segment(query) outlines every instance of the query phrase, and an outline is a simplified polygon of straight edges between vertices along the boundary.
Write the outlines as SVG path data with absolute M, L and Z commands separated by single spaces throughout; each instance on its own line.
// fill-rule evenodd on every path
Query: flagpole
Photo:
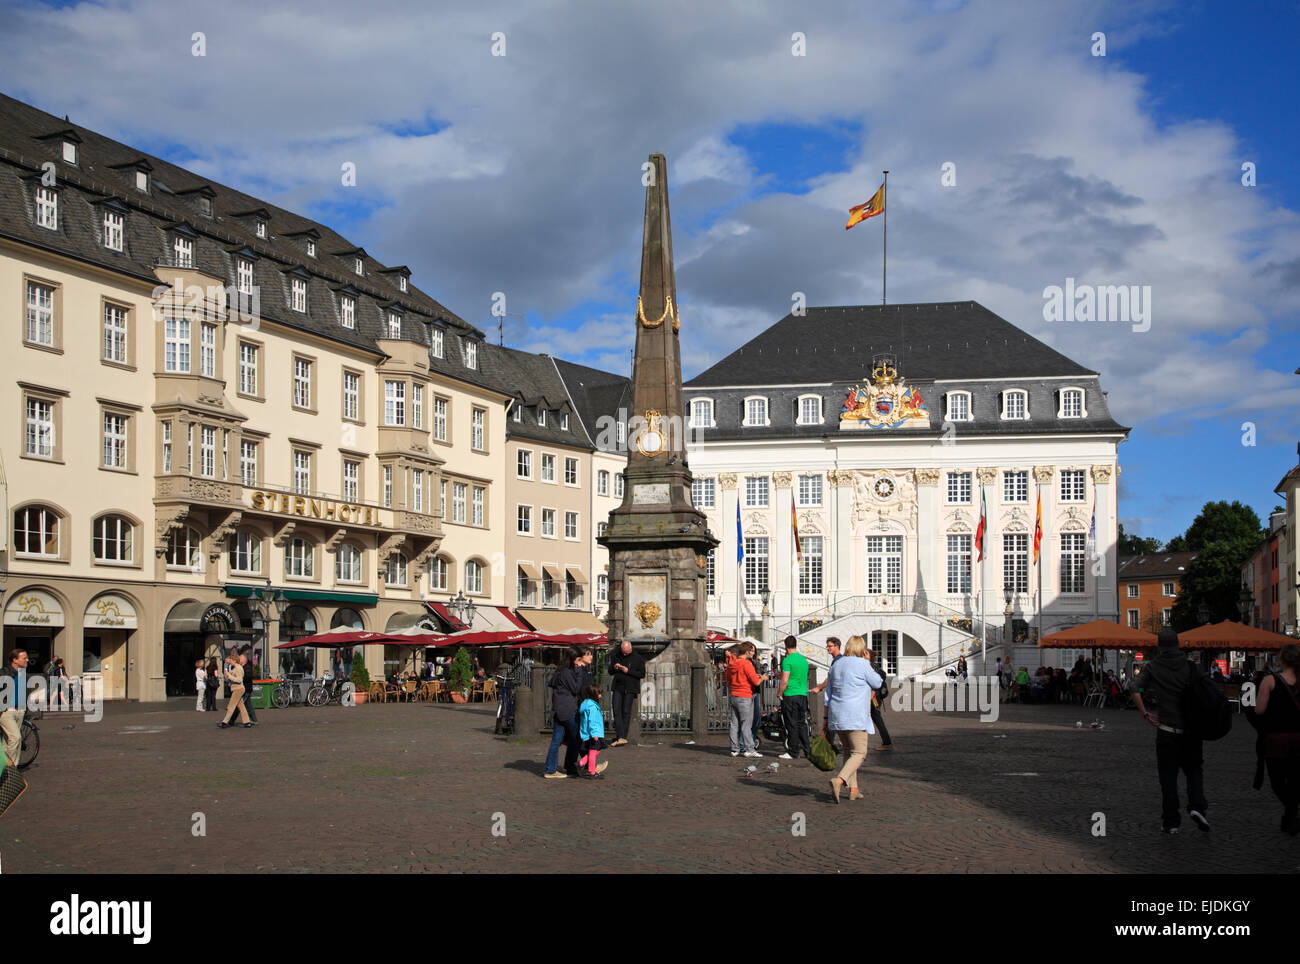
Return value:
M 983 528 L 981 535 L 980 558 L 980 611 L 981 633 L 981 676 L 987 676 L 987 629 L 985 617 L 986 578 L 987 554 L 986 550 L 989 539 L 985 505 L 985 491 L 986 485 L 981 484 L 981 504 Z
M 1037 576 L 1038 614 L 1038 641 L 1041 642 L 1043 625 L 1043 611 L 1044 597 L 1042 579 L 1042 562 L 1041 543 L 1046 530 L 1041 523 L 1041 494 L 1042 482 L 1038 481 L 1036 524 L 1036 540 L 1037 544 L 1035 548 Z
M 888 215 L 887 192 L 887 178 L 889 171 L 883 171 L 884 181 L 882 188 L 882 203 L 884 218 L 882 253 L 882 306 L 887 304 L 887 221 Z

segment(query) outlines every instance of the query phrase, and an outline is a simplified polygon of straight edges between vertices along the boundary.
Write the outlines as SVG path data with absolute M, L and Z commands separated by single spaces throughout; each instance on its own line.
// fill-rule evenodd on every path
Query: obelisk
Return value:
M 705 517 L 692 503 L 692 476 L 688 467 L 680 356 L 680 320 L 675 287 L 665 157 L 658 153 L 650 155 L 646 194 L 640 288 L 636 309 L 632 396 L 627 435 L 628 456 L 623 503 L 610 513 L 607 531 L 597 540 L 610 551 L 609 641 L 629 640 L 642 651 L 657 654 L 656 661 L 687 665 L 705 662 L 706 556 L 719 542 L 710 534 Z

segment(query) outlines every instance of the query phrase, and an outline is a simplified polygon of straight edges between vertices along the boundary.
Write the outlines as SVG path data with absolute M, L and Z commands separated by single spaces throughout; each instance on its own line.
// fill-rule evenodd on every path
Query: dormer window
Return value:
M 124 231 L 124 215 L 118 212 L 106 210 L 104 214 L 103 232 L 104 246 L 110 250 L 123 251 Z
M 713 404 L 712 399 L 692 399 L 691 404 L 690 427 L 694 428 L 715 427 Z
M 149 176 L 147 172 L 143 170 L 137 170 L 135 176 L 135 182 L 136 190 L 141 192 L 148 193 L 149 189 Z
M 821 397 L 816 395 L 799 396 L 797 412 L 797 424 L 806 425 L 821 424 L 823 420 L 821 407 L 822 401 Z
M 194 264 L 194 247 L 192 239 L 182 236 L 175 236 L 173 244 L 174 266 L 180 268 L 192 268 Z
M 317 256 L 316 251 L 316 241 L 308 239 L 306 246 L 308 256 L 314 258 Z
M 467 340 L 464 345 L 465 355 L 465 366 L 470 369 L 477 369 L 477 344 L 473 341 Z
M 291 283 L 292 307 L 294 311 L 305 312 L 307 309 L 307 283 L 305 279 L 297 278 L 292 278 Z
M 547 412 L 544 408 L 538 407 L 538 414 L 537 418 L 539 426 L 546 426 L 547 422 Z
M 237 264 L 237 291 L 244 294 L 252 294 L 254 282 L 254 266 L 252 261 L 247 259 L 241 258 Z
M 1087 416 L 1084 406 L 1084 391 L 1080 388 L 1066 388 L 1061 390 L 1060 397 L 1060 409 L 1058 413 L 1058 418 L 1083 418 Z
M 564 431 L 568 431 L 569 427 L 569 418 L 568 414 L 562 414 L 560 417 L 560 428 Z
M 444 334 L 442 329 L 434 327 L 431 332 L 430 351 L 431 356 L 441 359 L 444 358 Z
M 255 234 L 260 239 L 265 239 L 267 236 L 267 225 L 265 220 L 259 219 L 255 223 Z
M 971 393 L 964 391 L 954 391 L 947 394 L 946 421 L 966 421 L 971 420 Z
M 67 163 L 77 165 L 77 145 L 73 141 L 65 140 L 62 144 L 62 150 L 63 160 Z
M 346 295 L 341 296 L 340 305 L 341 323 L 344 328 L 355 329 L 355 315 L 356 303 L 354 298 Z
M 767 397 L 751 397 L 744 400 L 744 411 L 745 415 L 743 424 L 748 427 L 766 426 L 770 424 L 767 411 Z
M 399 290 L 405 294 L 408 290 L 408 279 L 403 275 L 398 278 L 399 286 Z
M 212 217 L 213 210 L 212 205 L 212 199 L 205 196 L 200 196 L 198 200 L 198 208 L 200 213 L 207 217 Z
M 1007 390 L 1003 396 L 1003 407 L 1002 418 L 1006 420 L 1024 420 L 1028 418 L 1027 392 L 1020 390 Z
M 356 257 L 354 260 L 354 269 L 357 276 L 364 276 L 364 263 L 362 257 Z
M 387 315 L 387 334 L 390 339 L 401 339 L 402 323 L 401 315 L 397 312 L 393 311 L 389 311 Z
M 522 422 L 523 410 L 522 404 L 516 403 L 512 410 L 512 421 L 517 422 Z
M 36 222 L 38 226 L 52 230 L 58 230 L 58 192 L 54 188 L 39 186 L 36 190 Z

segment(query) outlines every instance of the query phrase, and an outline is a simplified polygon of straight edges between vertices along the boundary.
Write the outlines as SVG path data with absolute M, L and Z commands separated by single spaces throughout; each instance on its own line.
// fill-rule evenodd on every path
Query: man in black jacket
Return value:
M 591 652 L 584 647 L 570 647 L 565 656 L 565 664 L 553 676 L 550 685 L 553 691 L 552 705 L 554 733 L 548 752 L 544 776 L 550 778 L 578 777 L 577 761 L 580 751 L 577 713 L 586 686 L 595 680 L 589 670 L 592 659 Z M 557 771 L 558 749 L 562 742 L 565 747 L 563 773 Z
M 612 680 L 611 691 L 616 737 L 610 746 L 615 747 L 626 745 L 634 703 L 639 695 L 640 684 L 645 675 L 645 659 L 635 652 L 630 642 L 624 640 L 612 658 L 610 671 Z

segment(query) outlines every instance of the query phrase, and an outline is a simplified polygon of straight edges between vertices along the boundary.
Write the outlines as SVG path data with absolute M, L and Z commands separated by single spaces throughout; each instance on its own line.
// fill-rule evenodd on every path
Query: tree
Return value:
M 1125 532 L 1124 525 L 1120 523 L 1118 529 L 1117 551 L 1119 556 L 1123 557 L 1153 554 L 1160 551 L 1160 540 L 1153 538 L 1145 538 Z
M 467 691 L 473 676 L 473 669 L 471 659 L 465 647 L 459 647 L 452 661 L 448 676 L 449 687 L 455 691 Z
M 1186 540 L 1184 536 L 1180 535 L 1172 538 L 1165 545 L 1162 551 L 1168 553 L 1180 553 L 1190 551 Z
M 1241 620 L 1238 604 L 1242 566 L 1259 545 L 1264 533 L 1254 510 L 1236 501 L 1230 503 L 1219 501 L 1206 504 L 1185 534 L 1186 549 L 1197 554 L 1189 563 L 1180 581 L 1180 591 L 1173 608 L 1172 619 L 1174 628 L 1180 632 L 1200 625 L 1199 610 L 1202 601 L 1208 607 L 1210 623 L 1226 619 Z
M 1207 503 L 1185 533 L 1187 551 L 1198 552 L 1215 542 L 1245 537 L 1256 544 L 1263 538 L 1264 532 L 1258 517 L 1253 509 L 1236 501 L 1230 503 L 1220 501 Z

